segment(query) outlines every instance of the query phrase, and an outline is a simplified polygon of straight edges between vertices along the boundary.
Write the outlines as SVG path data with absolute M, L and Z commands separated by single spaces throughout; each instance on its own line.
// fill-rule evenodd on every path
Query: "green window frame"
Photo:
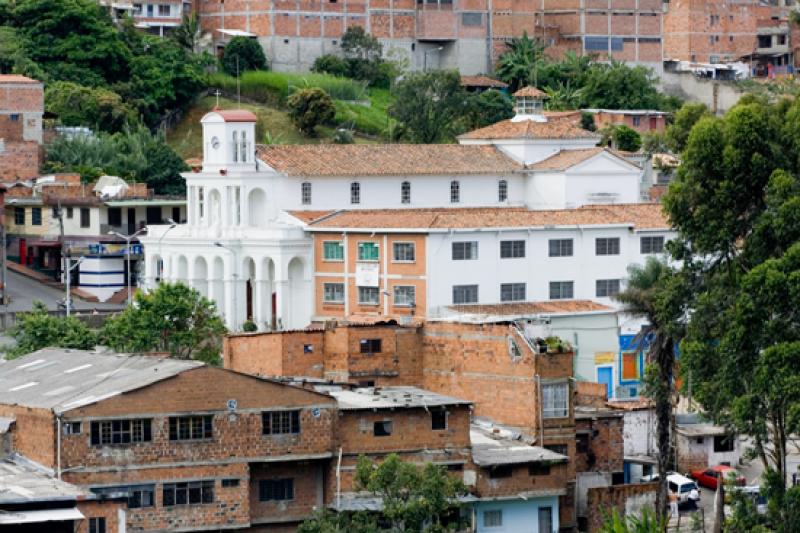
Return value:
M 341 241 L 323 241 L 323 260 L 328 261 L 344 261 L 344 249 L 343 245 Z
M 379 261 L 379 247 L 378 243 L 368 242 L 358 242 L 358 261 Z

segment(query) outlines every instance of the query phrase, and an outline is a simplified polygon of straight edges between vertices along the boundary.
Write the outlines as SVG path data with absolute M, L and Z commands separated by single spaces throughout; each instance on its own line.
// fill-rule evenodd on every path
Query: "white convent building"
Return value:
M 660 207 L 614 212 L 589 205 L 628 207 L 643 202 L 650 184 L 644 183 L 642 169 L 617 152 L 596 146 L 600 136 L 579 127 L 577 113 L 543 113 L 541 92 L 529 87 L 516 93 L 516 117 L 466 134 L 454 145 L 256 145 L 256 116 L 245 110 L 212 111 L 203 117 L 203 167 L 184 174 L 187 186 L 187 223 L 176 227 L 152 226 L 147 236 L 140 239 L 145 248 L 145 284 L 152 288 L 159 280 L 186 282 L 216 302 L 229 328 L 236 331 L 249 319 L 261 330 L 301 328 L 327 317 L 328 304 L 341 304 L 344 316 L 363 312 L 362 305 L 375 304 L 373 314 L 392 314 L 389 295 L 394 293 L 394 305 L 409 304 L 420 315 L 456 303 L 492 304 L 521 298 L 542 300 L 555 296 L 609 302 L 608 291 L 599 292 L 600 281 L 624 279 L 626 266 L 659 249 L 672 233 L 658 218 Z M 508 271 L 495 251 L 509 230 L 528 246 L 527 258 Z M 610 232 L 602 247 L 616 256 L 606 262 L 604 280 L 589 280 L 600 248 L 579 239 Z M 392 266 L 410 261 L 423 263 L 413 276 L 417 289 L 393 288 Z M 429 254 L 403 243 L 389 261 L 390 237 L 404 234 L 422 235 Z M 379 241 L 363 250 L 353 235 L 384 235 L 385 251 L 378 260 Z M 342 288 L 326 278 L 327 266 L 344 263 Z M 547 264 L 554 257 L 546 249 L 551 237 L 560 239 L 560 263 Z M 474 255 L 475 264 L 450 263 L 450 247 L 460 254 Z M 455 216 L 452 228 L 433 223 L 437 212 Z M 570 270 L 571 282 L 544 279 Z M 516 288 L 499 288 L 507 270 Z M 449 286 L 450 278 L 467 279 L 457 286 L 476 287 L 464 290 Z M 513 258 L 525 256 L 525 245 L 513 245 Z M 472 234 L 466 247 L 457 240 Z M 648 246 L 638 244 L 648 231 Z M 406 218 L 413 227 L 399 227 Z

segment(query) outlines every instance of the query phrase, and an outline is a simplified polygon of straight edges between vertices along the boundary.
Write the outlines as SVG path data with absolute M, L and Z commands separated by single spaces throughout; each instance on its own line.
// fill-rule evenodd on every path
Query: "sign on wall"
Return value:
M 366 287 L 379 287 L 379 263 L 356 263 L 356 285 Z

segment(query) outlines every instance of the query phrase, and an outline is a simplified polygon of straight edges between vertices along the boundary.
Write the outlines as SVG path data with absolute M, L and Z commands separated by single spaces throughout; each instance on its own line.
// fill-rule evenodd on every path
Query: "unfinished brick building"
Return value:
M 504 49 L 504 42 L 525 32 L 546 41 L 553 55 L 560 56 L 569 49 L 579 54 L 592 53 L 645 64 L 659 70 L 662 57 L 662 0 L 345 0 L 226 0 L 199 0 L 197 7 L 203 29 L 211 34 L 217 46 L 221 48 L 232 35 L 247 35 L 259 38 L 275 70 L 308 70 L 318 55 L 338 52 L 340 38 L 348 26 L 362 26 L 382 41 L 386 49 L 396 49 L 409 60 L 411 69 L 458 68 L 463 74 L 490 73 L 497 57 Z
M 44 108 L 43 83 L 20 75 L 0 75 L 0 180 L 27 179 L 38 175 L 42 156 L 42 119 Z

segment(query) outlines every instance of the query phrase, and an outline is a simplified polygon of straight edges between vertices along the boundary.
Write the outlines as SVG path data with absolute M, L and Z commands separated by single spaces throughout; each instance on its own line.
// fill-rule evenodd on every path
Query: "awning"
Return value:
M 11 524 L 36 523 L 57 521 L 80 520 L 85 518 L 83 514 L 75 507 L 70 509 L 61 509 L 30 511 L 9 511 L 0 513 L 0 525 Z
M 258 36 L 254 33 L 241 30 L 233 29 L 218 29 L 218 31 L 224 35 L 234 37 L 238 36 L 249 37 L 254 37 Z

